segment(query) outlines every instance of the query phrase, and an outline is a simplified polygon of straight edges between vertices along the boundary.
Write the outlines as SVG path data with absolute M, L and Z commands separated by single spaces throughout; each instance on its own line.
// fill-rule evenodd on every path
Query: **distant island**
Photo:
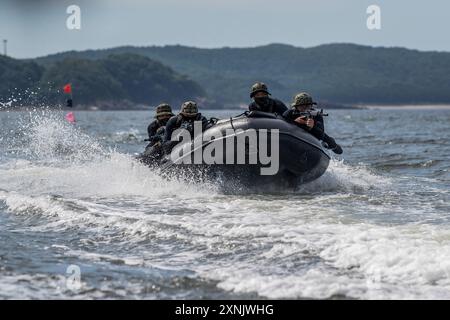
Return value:
M 236 108 L 249 102 L 249 88 L 255 81 L 265 81 L 274 95 L 288 103 L 296 92 L 307 91 L 327 107 L 343 107 L 355 105 L 378 104 L 402 105 L 411 104 L 450 104 L 450 52 L 425 52 L 400 48 L 373 47 L 350 44 L 331 44 L 308 48 L 303 48 L 280 44 L 271 45 L 249 48 L 233 48 L 203 49 L 183 46 L 119 47 L 109 49 L 65 52 L 28 60 L 18 60 L 2 56 L 0 60 L 0 102 L 4 103 L 14 98 L 14 104 L 59 103 L 63 102 L 62 85 L 72 82 L 75 103 L 81 107 L 96 106 L 102 109 L 129 109 L 157 104 L 163 100 L 176 105 L 187 99 L 196 99 L 207 108 Z
M 104 58 L 94 60 L 75 57 L 68 57 L 43 66 L 35 61 L 21 61 L 5 57 L 0 57 L 0 102 L 9 101 L 10 106 L 29 106 L 64 105 L 64 100 L 70 97 L 62 93 L 64 84 L 71 84 L 73 91 L 73 99 L 77 107 L 83 109 L 95 108 L 108 110 L 113 109 L 121 110 L 135 109 L 165 101 L 174 104 L 179 104 L 187 99 L 198 98 L 202 99 L 206 95 L 204 89 L 197 83 L 174 71 L 169 67 L 146 57 L 134 54 L 111 54 Z

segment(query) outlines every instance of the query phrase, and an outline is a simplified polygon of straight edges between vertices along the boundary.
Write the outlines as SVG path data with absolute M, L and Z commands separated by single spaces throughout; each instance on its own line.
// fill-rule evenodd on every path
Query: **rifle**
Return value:
M 292 112 L 292 116 L 296 118 L 299 117 L 312 118 L 318 116 L 328 116 L 328 114 L 323 112 L 323 109 L 319 110 L 321 111 L 316 110 L 312 109 L 314 110 L 305 111 L 301 111 L 295 110 Z
M 342 147 L 336 143 L 335 139 L 329 136 L 325 133 L 324 134 L 322 140 L 323 141 L 322 145 L 326 148 L 331 150 L 335 153 L 338 154 L 342 154 L 343 152 Z M 311 110 L 306 111 L 302 111 L 294 110 L 292 113 L 293 119 L 295 119 L 299 117 L 304 117 L 308 119 L 311 118 L 318 116 L 328 116 L 328 114 L 324 113 L 322 108 L 320 111 L 318 111 L 313 109 Z

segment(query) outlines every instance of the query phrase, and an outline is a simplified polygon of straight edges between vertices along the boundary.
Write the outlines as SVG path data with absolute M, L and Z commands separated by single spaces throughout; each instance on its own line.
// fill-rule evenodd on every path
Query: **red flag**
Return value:
M 66 84 L 63 88 L 64 93 L 70 94 L 72 93 L 72 89 L 71 84 Z

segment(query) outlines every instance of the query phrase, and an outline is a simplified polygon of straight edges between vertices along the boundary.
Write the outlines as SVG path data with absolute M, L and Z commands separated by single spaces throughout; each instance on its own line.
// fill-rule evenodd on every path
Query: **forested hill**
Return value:
M 103 58 L 113 53 L 135 53 L 159 61 L 200 84 L 206 91 L 208 98 L 220 104 L 249 102 L 248 91 L 252 83 L 256 81 L 267 82 L 274 96 L 289 101 L 296 92 L 305 90 L 312 93 L 318 100 L 350 104 L 389 104 L 450 103 L 450 52 L 424 52 L 399 48 L 372 47 L 349 44 L 333 44 L 307 48 L 294 47 L 289 45 L 273 44 L 265 46 L 250 48 L 236 48 L 202 49 L 182 46 L 146 47 L 120 47 L 102 50 L 91 50 L 79 52 L 65 52 L 36 59 L 40 64 L 45 65 L 68 57 L 96 59 Z
M 178 105 L 187 99 L 204 98 L 205 93 L 200 85 L 159 62 L 143 56 L 132 54 L 105 55 L 104 58 L 95 60 L 72 56 L 68 56 L 63 59 L 42 65 L 38 64 L 34 61 L 26 61 L 0 56 L 0 101 L 2 105 L 25 106 L 53 105 L 64 102 L 66 98 L 62 92 L 62 87 L 68 83 L 72 84 L 74 101 L 77 105 L 86 106 L 98 106 L 105 109 L 117 108 L 124 109 L 138 105 L 155 105 L 163 101 Z

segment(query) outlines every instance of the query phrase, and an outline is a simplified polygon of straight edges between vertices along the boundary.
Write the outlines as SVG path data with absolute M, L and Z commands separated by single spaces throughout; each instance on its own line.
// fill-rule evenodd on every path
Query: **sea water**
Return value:
M 135 161 L 133 155 L 145 148 L 146 128 L 153 116 L 151 112 L 75 112 L 76 124 L 67 123 L 61 111 L 0 112 L 0 298 L 95 298 L 234 299 L 273 298 L 450 299 L 450 110 L 408 109 L 368 110 L 328 110 L 330 116 L 325 119 L 326 131 L 342 145 L 345 154 L 333 158 L 326 173 L 318 180 L 291 190 L 240 190 L 224 193 L 215 183 L 201 184 L 164 180 L 158 173 Z M 206 110 L 204 115 L 225 118 L 240 112 Z M 78 271 L 77 286 L 70 285 L 74 269 Z

